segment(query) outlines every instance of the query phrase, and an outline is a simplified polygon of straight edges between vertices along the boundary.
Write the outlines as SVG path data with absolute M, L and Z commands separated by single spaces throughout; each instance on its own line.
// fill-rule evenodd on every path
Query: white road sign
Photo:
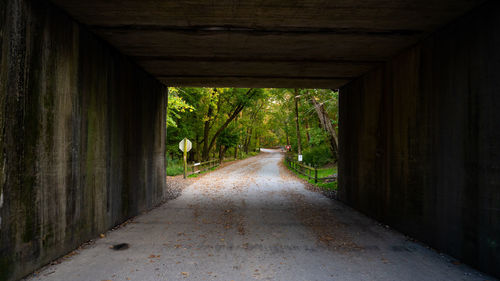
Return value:
M 187 151 L 185 152 L 189 152 L 192 148 L 192 144 L 191 141 L 190 141 L 186 138 L 182 140 L 179 144 L 179 149 L 184 152 L 184 144 L 185 146 L 184 142 L 187 141 Z
M 298 155 L 298 161 L 301 162 L 302 162 L 302 157 L 303 159 L 302 155 Z

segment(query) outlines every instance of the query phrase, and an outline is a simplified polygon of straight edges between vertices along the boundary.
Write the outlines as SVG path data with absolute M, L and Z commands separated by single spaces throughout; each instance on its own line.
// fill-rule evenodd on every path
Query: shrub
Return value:
M 331 152 L 328 146 L 326 145 L 319 145 L 321 146 L 317 146 L 309 148 L 304 150 L 303 155 L 303 162 L 311 165 L 316 167 L 320 167 L 332 162 L 333 162 L 333 158 L 331 154 Z
M 183 165 L 183 161 L 182 159 L 170 160 L 172 159 L 167 159 L 167 168 L 166 170 L 167 176 L 174 176 L 178 175 L 183 174 L 184 169 Z

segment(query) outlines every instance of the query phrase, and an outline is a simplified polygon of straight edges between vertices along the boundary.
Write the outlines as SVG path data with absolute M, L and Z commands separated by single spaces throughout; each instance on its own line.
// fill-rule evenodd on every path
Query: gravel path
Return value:
M 121 228 L 107 233 L 105 238 L 100 239 L 58 264 L 44 268 L 29 280 L 212 280 L 455 280 L 494 280 L 406 238 L 334 200 L 330 200 L 321 194 L 307 190 L 304 185 L 279 164 L 282 158 L 282 154 L 272 150 L 265 150 L 259 156 L 240 161 L 203 176 L 183 190 L 181 196 L 135 219 Z M 120 251 L 114 251 L 109 247 L 119 243 L 129 243 L 130 248 Z

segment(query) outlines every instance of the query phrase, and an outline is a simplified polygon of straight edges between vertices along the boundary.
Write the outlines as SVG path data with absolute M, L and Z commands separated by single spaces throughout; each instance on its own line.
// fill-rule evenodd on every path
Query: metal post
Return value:
M 184 167 L 184 179 L 188 178 L 187 177 L 187 138 L 185 138 L 184 141 L 184 149 L 183 153 Z

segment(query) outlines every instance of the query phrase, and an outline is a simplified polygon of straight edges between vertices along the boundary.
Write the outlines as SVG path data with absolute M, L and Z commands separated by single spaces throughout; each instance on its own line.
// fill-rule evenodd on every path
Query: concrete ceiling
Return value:
M 459 17 L 480 4 L 483 0 L 290 0 L 212 0 L 208 1 L 192 0 L 51 0 L 57 5 L 133 60 L 168 86 L 296 87 L 337 88 L 380 64 L 444 25 Z

